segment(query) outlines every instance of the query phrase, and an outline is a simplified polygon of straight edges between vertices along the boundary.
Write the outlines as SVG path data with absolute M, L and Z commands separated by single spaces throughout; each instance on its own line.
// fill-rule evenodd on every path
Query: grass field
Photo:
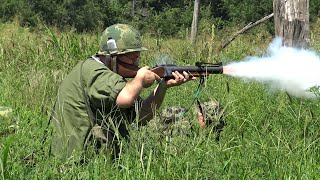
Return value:
M 78 61 L 94 54 L 98 48 L 99 34 L 77 34 L 73 31 L 61 32 L 43 27 L 35 33 L 16 24 L 0 24 L 0 106 L 7 106 L 13 108 L 13 113 L 7 118 L 0 118 L 0 174 L 3 179 L 316 179 L 320 177 L 320 115 L 319 100 L 314 100 L 291 97 L 283 92 L 271 92 L 262 84 L 254 82 L 244 82 L 239 79 L 221 75 L 212 75 L 208 77 L 204 87 L 198 97 L 202 101 L 217 99 L 225 108 L 224 120 L 226 124 L 218 142 L 210 128 L 204 129 L 199 128 L 193 108 L 189 111 L 186 118 L 192 122 L 192 128 L 183 133 L 168 135 L 162 132 L 160 128 L 149 125 L 138 129 L 132 129 L 131 142 L 123 142 L 120 159 L 112 162 L 106 154 L 93 155 L 86 164 L 78 164 L 70 160 L 63 162 L 48 156 L 50 136 L 44 146 L 44 154 L 41 150 L 41 141 L 55 97 L 58 86 L 64 77 Z M 142 65 L 151 65 L 160 53 L 170 54 L 181 65 L 193 64 L 197 61 L 221 62 L 239 61 L 247 56 L 263 54 L 272 37 L 264 32 L 257 30 L 240 36 L 221 52 L 208 56 L 210 38 L 202 36 L 196 48 L 192 48 L 185 39 L 157 39 L 145 37 L 144 41 L 149 52 L 142 54 Z M 169 90 L 163 106 L 189 106 L 193 99 L 198 81 L 195 81 Z M 312 31 L 312 49 L 319 52 L 320 46 L 319 28 L 315 26 Z M 222 32 L 218 32 L 214 41 L 214 48 L 221 42 Z M 148 94 L 150 88 L 142 93 Z

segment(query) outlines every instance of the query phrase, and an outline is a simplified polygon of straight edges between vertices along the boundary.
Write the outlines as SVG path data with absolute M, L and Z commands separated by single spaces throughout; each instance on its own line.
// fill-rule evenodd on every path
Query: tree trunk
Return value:
M 273 6 L 275 25 L 275 32 L 276 36 L 282 37 L 284 46 L 296 47 L 301 48 L 308 48 L 310 45 L 310 41 L 309 18 L 309 0 L 273 0 Z
M 136 15 L 135 14 L 135 10 L 136 0 L 132 0 L 132 16 Z
M 194 5 L 194 9 L 193 18 L 191 30 L 191 38 L 190 38 L 192 45 L 194 45 L 196 41 L 197 34 L 198 24 L 199 16 L 200 4 L 200 0 L 195 0 Z

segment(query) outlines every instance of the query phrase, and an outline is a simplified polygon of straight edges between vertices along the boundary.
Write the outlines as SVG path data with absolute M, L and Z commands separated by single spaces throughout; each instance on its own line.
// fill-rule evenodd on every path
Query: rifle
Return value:
M 172 72 L 179 71 L 177 72 L 182 73 L 184 71 L 188 73 L 192 77 L 196 77 L 207 76 L 210 74 L 221 74 L 223 73 L 223 69 L 222 62 L 214 64 L 209 64 L 198 62 L 197 62 L 195 66 L 178 66 L 170 64 L 161 65 L 157 65 L 150 70 L 159 76 L 159 77 L 164 78 L 167 80 L 170 79 L 174 79 L 173 75 L 172 77 Z M 117 73 L 126 78 L 133 78 L 136 76 L 137 72 L 139 69 L 139 67 L 119 61 L 118 62 L 117 69 Z

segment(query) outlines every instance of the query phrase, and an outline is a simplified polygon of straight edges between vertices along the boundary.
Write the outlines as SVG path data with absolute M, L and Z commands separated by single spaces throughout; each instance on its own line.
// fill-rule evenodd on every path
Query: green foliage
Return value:
M 34 13 L 39 15 L 44 22 L 45 22 L 49 25 L 57 25 L 64 24 L 67 20 L 67 12 L 62 3 L 60 0 L 49 1 L 45 0 L 31 0 L 27 2 L 29 3 L 28 4 L 31 8 Z
M 11 20 L 16 16 L 23 15 L 19 13 L 24 11 L 23 10 L 28 8 L 28 7 L 24 0 L 10 1 L 12 0 L 2 0 L 0 6 L 0 13 L 1 21 L 5 21 L 4 22 Z
M 225 8 L 226 8 L 228 16 L 234 21 L 239 22 L 246 22 L 244 23 L 254 22 L 267 15 L 271 14 L 273 11 L 273 5 L 272 0 L 260 0 L 258 4 L 257 1 L 253 0 L 222 0 Z
M 315 22 L 317 19 L 318 18 L 320 17 L 320 1 L 316 0 L 310 0 L 309 2 L 309 6 L 310 20 L 311 22 Z
M 101 12 L 100 13 L 101 8 L 94 3 L 94 1 L 89 1 L 85 4 L 77 7 L 75 8 L 73 13 L 69 15 L 72 20 L 73 24 L 73 26 L 77 29 L 84 30 L 82 31 L 91 30 L 94 28 L 99 28 L 103 26 L 103 20 L 105 19 L 105 15 Z
M 100 30 L 115 23 L 128 23 L 136 27 L 145 33 L 158 34 L 169 36 L 180 36 L 185 33 L 186 29 L 191 26 L 193 13 L 193 0 L 179 0 L 175 1 L 165 0 L 69 0 L 54 0 L 50 1 L 46 0 L 18 0 L 14 1 L 8 0 L 2 0 L 0 7 L 0 18 L 2 22 L 11 21 L 16 18 L 20 21 L 20 24 L 30 27 L 37 27 L 42 24 L 58 27 L 61 30 L 67 30 L 71 27 L 79 32 Z M 204 0 L 201 3 L 200 20 L 205 23 L 200 26 L 199 32 L 206 31 L 208 22 L 210 28 L 213 22 L 218 29 L 222 29 L 226 24 L 235 23 L 240 23 L 244 24 L 255 21 L 273 12 L 272 5 L 272 0 L 263 0 L 258 3 L 254 0 L 218 0 L 214 1 Z M 310 1 L 310 17 L 312 23 L 319 17 L 320 6 L 319 1 Z M 271 28 L 273 23 L 268 23 Z
M 7 162 L 10 149 L 10 144 L 12 143 L 8 140 L 4 145 L 2 153 L 2 157 L 0 158 L 1 174 L 1 175 L 3 179 L 7 179 L 8 178 L 7 167 L 8 169 L 7 164 Z
M 153 17 L 153 18 L 149 20 L 154 22 L 152 24 L 150 21 L 150 23 L 146 25 L 146 28 L 150 30 L 156 33 L 160 33 L 161 35 L 168 36 L 185 29 L 185 28 L 190 26 L 188 25 L 192 22 L 189 20 L 193 18 L 192 17 L 191 11 L 183 11 L 179 8 L 168 8 L 164 13 L 156 14 Z

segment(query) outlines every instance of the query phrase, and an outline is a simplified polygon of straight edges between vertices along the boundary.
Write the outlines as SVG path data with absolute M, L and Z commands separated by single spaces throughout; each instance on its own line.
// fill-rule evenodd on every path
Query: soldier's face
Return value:
M 125 63 L 130 64 L 137 66 L 139 66 L 139 64 L 140 52 L 129 52 L 131 53 L 122 54 L 124 55 L 119 55 L 118 58 L 119 60 Z

